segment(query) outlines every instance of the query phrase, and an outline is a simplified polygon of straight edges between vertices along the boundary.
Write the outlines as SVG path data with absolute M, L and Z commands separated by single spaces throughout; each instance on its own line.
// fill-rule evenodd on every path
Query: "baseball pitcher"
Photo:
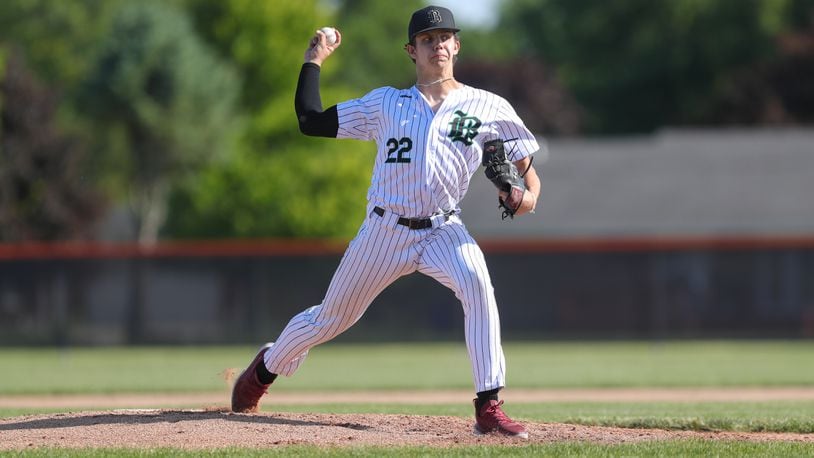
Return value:
M 320 67 L 341 45 L 341 34 L 335 30 L 335 38 L 321 29 L 310 41 L 299 76 L 295 105 L 301 131 L 306 135 L 375 141 L 377 148 L 374 170 L 367 196 L 367 213 L 356 236 L 350 243 L 332 279 L 321 304 L 308 308 L 292 318 L 275 342 L 264 345 L 234 385 L 231 406 L 234 412 L 253 412 L 277 375 L 292 376 L 306 357 L 310 349 L 339 335 L 360 319 L 375 297 L 397 279 L 416 271 L 429 276 L 451 289 L 462 304 L 465 320 L 465 336 L 475 388 L 475 434 L 496 433 L 524 438 L 529 437 L 525 427 L 504 414 L 498 392 L 505 386 L 506 366 L 501 344 L 499 316 L 493 288 L 482 251 L 461 221 L 459 204 L 475 175 L 493 182 L 504 219 L 533 212 L 541 186 L 530 156 L 539 149 L 538 143 L 507 101 L 492 93 L 464 85 L 454 78 L 453 67 L 461 46 L 452 12 L 443 7 L 429 6 L 413 13 L 408 26 L 406 53 L 415 63 L 416 84 L 406 90 L 382 86 L 357 99 L 345 101 L 323 110 L 319 88 Z

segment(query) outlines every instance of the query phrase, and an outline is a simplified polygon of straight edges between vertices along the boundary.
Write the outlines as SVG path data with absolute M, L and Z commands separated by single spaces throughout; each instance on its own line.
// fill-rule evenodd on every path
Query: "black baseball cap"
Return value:
M 408 28 L 408 42 L 412 43 L 415 36 L 420 33 L 432 30 L 441 29 L 451 30 L 455 32 L 461 31 L 456 26 L 452 12 L 447 8 L 436 6 L 428 6 L 413 13 Z

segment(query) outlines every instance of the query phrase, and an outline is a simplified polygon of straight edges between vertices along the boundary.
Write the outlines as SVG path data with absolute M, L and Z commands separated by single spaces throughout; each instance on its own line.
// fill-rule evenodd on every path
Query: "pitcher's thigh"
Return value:
M 451 289 L 462 303 L 466 313 L 472 307 L 488 307 L 494 304 L 494 292 L 484 256 L 480 248 L 467 231 L 465 227 L 459 224 L 448 224 L 439 228 L 439 232 L 425 248 L 420 266 L 419 271 L 434 278 Z
M 273 349 L 274 359 L 266 365 L 280 368 L 306 355 L 309 349 L 332 339 L 346 330 L 359 320 L 371 303 L 380 292 L 402 274 L 408 264 L 402 261 L 399 256 L 393 256 L 398 251 L 392 239 L 385 235 L 369 234 L 363 230 L 350 244 L 339 264 L 321 304 L 309 308 L 292 318 L 278 339 Z
M 343 257 L 330 283 L 317 319 L 340 316 L 355 323 L 375 298 L 388 286 L 400 277 L 415 270 L 411 249 L 397 233 L 373 224 L 368 232 L 354 240 Z

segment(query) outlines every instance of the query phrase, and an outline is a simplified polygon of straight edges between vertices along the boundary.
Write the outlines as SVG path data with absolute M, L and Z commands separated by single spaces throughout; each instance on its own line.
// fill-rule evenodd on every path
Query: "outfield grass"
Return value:
M 688 342 L 513 343 L 505 345 L 508 368 L 508 384 L 515 388 L 778 386 L 814 386 L 814 341 L 711 341 L 707 342 Z M 4 373 L 0 380 L 0 394 L 160 392 L 192 392 L 223 390 L 225 385 L 221 373 L 228 368 L 242 368 L 255 353 L 256 347 L 123 347 L 118 348 L 20 349 L 0 349 Z M 296 377 L 274 385 L 279 390 L 456 389 L 471 389 L 471 372 L 463 343 L 438 344 L 324 345 L 315 349 Z
M 658 344 L 635 342 L 559 343 L 506 344 L 510 387 L 528 388 L 814 386 L 814 341 L 663 342 Z M 0 349 L 4 373 L 0 380 L 0 395 L 16 394 L 194 392 L 225 390 L 220 373 L 227 368 L 242 368 L 255 353 L 255 347 L 139 348 Z M 529 421 L 672 429 L 795 432 L 814 433 L 814 401 L 780 402 L 573 402 L 513 403 L 505 407 L 512 416 Z M 449 344 L 326 345 L 316 349 L 296 377 L 277 381 L 274 390 L 471 389 L 471 375 L 463 343 Z M 188 452 L 174 449 L 134 450 L 104 449 L 44 449 L 15 452 L 14 456 L 371 456 L 733 456 L 814 456 L 814 445 L 774 441 L 765 443 L 691 440 L 612 445 L 565 443 L 511 447 L 492 446 L 439 449 L 423 447 L 383 448 L 370 447 L 343 449 L 295 446 L 263 450 L 233 449 Z M 465 403 L 450 405 L 348 404 L 273 407 L 276 411 L 342 413 L 390 413 L 471 416 L 471 406 Z M 0 409 L 0 417 L 59 411 L 55 409 Z

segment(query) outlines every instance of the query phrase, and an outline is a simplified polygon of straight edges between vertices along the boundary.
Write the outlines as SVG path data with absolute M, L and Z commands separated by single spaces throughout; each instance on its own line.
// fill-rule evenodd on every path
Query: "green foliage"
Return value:
M 538 55 L 557 67 L 560 75 L 592 117 L 590 129 L 599 132 L 625 132 L 650 130 L 663 125 L 706 122 L 736 73 L 746 68 L 754 68 L 771 58 L 774 49 L 773 38 L 788 22 L 788 0 L 680 0 L 668 2 L 655 2 L 648 0 L 622 0 L 610 2 L 595 0 L 576 2 L 565 0 L 513 0 L 505 4 L 501 25 L 509 32 L 513 31 L 521 49 Z
M 125 182 L 134 188 L 132 199 L 139 226 L 139 240 L 149 242 L 154 240 L 162 221 L 168 183 L 203 165 L 209 160 L 225 154 L 231 146 L 236 119 L 234 108 L 238 95 L 238 78 L 234 70 L 215 56 L 195 35 L 187 18 L 178 11 L 155 3 L 139 3 L 124 7 L 118 12 L 93 69 L 86 80 L 80 100 L 94 119 L 112 133 L 122 136 L 127 162 L 119 164 L 118 168 L 125 176 Z
M 122 0 L 68 0 L 55 2 L 51 0 L 3 0 L 0 4 L 0 42 L 20 49 L 38 76 L 54 85 L 70 90 L 84 77 L 92 63 L 92 58 L 98 46 L 98 39 L 103 33 L 112 12 L 120 6 Z
M 68 0 L 56 2 L 48 0 L 8 0 L 0 2 L 0 45 L 20 53 L 33 73 L 51 90 L 58 91 L 60 100 L 54 121 L 55 127 L 74 137 L 89 149 L 82 170 L 85 184 L 90 188 L 103 191 L 105 200 L 112 203 L 119 199 L 123 188 L 121 174 L 113 173 L 122 161 L 111 143 L 107 141 L 107 131 L 96 129 L 96 124 L 85 119 L 86 106 L 76 99 L 77 91 L 90 69 L 113 14 L 122 4 L 121 0 Z
M 789 7 L 785 10 L 785 15 L 782 20 L 787 26 L 789 32 L 811 32 L 814 28 L 814 4 L 814 0 L 785 0 L 789 3 Z
M 305 0 L 294 2 L 260 2 L 249 0 L 189 0 L 189 9 L 199 33 L 228 60 L 239 69 L 243 77 L 241 105 L 251 115 L 246 137 L 246 146 L 256 151 L 265 151 L 271 143 L 295 138 L 296 118 L 293 112 L 293 97 L 298 73 L 308 41 L 318 27 L 329 21 L 329 17 L 323 14 L 316 0 Z
M 476 29 L 464 28 L 459 34 L 461 45 L 461 49 L 459 55 L 459 62 L 463 63 L 476 62 L 483 62 L 496 63 L 508 61 L 518 56 L 519 52 L 516 41 L 502 30 L 492 29 Z
M 199 32 L 243 73 L 242 105 L 249 118 L 230 161 L 211 168 L 193 179 L 179 184 L 173 195 L 166 234 L 171 237 L 214 237 L 231 236 L 248 237 L 293 236 L 350 237 L 356 230 L 364 214 L 365 192 L 372 168 L 374 147 L 356 142 L 308 138 L 300 134 L 293 106 L 297 77 L 309 39 L 317 28 L 332 22 L 331 17 L 323 14 L 316 0 L 277 3 L 240 0 L 190 0 L 189 5 Z M 355 96 L 342 84 L 323 84 L 321 90 L 324 108 Z M 344 45 L 322 70 L 323 82 L 330 79 L 345 51 Z
M 99 215 L 102 204 L 92 185 L 88 186 L 83 177 L 84 147 L 62 131 L 56 123 L 57 95 L 42 84 L 28 68 L 19 52 L 13 52 L 3 66 L 0 79 L 0 145 L 0 240 L 11 242 L 38 240 L 61 240 L 86 237 L 90 227 Z
M 0 46 L 0 81 L 4 80 L 6 68 L 7 51 L 4 47 Z M 0 92 L 0 112 L 2 112 L 3 106 L 3 97 Z M 0 130 L 0 141 L 2 138 L 2 130 Z
M 376 0 L 345 0 L 340 2 L 335 25 L 342 34 L 342 45 L 336 55 L 337 62 L 331 64 L 339 67 L 338 79 L 357 89 L 366 91 L 379 86 L 408 87 L 415 82 L 415 67 L 403 48 L 407 40 L 407 26 L 413 12 L 425 6 L 425 2 L 418 0 L 391 2 Z
M 90 145 L 100 138 L 100 132 L 95 131 L 93 123 L 81 125 L 85 107 L 75 100 L 76 91 L 90 69 L 112 14 L 123 3 L 119 0 L 68 0 L 56 2 L 48 0 L 5 0 L 0 3 L 0 44 L 11 50 L 16 50 L 21 53 L 32 72 L 48 86 L 62 95 L 55 121 L 61 129 L 74 135 L 84 144 Z M 99 158 L 93 154 L 85 171 L 88 183 L 95 187 L 99 183 L 120 183 L 122 179 L 104 174 L 111 169 L 101 169 Z M 109 152 L 109 145 L 100 145 L 98 150 Z M 112 194 L 108 194 L 109 200 L 114 200 Z M 108 161 L 115 163 L 115 158 Z
M 299 133 L 293 109 L 294 88 L 306 43 L 318 27 L 334 24 L 343 34 L 343 45 L 322 69 L 322 95 L 325 108 L 385 84 L 400 87 L 412 84 L 415 69 L 403 50 L 409 15 L 426 1 L 333 0 L 265 1 L 241 0 L 147 0 L 136 2 L 117 0 L 5 0 L 0 3 L 0 47 L 20 50 L 37 76 L 64 95 L 55 122 L 60 129 L 82 133 L 83 140 L 95 142 L 94 168 L 86 176 L 104 184 L 111 200 L 138 188 L 130 200 L 146 233 L 158 231 L 168 188 L 173 190 L 167 237 L 292 236 L 352 236 L 363 214 L 365 188 L 369 185 L 373 144 L 306 138 Z M 777 34 L 811 32 L 812 0 L 679 0 L 659 3 L 648 0 L 583 0 L 506 0 L 500 25 L 492 31 L 463 29 L 462 63 L 521 56 L 554 64 L 561 79 L 586 109 L 590 132 L 642 132 L 667 124 L 706 124 L 718 122 L 721 108 L 732 97 L 751 100 L 750 84 L 761 79 L 761 69 L 774 61 Z M 805 106 L 807 92 L 805 65 L 790 59 L 776 78 L 780 97 Z M 143 11 L 145 29 L 136 28 L 136 11 Z M 800 120 L 809 119 L 805 107 L 798 108 Z
M 371 173 L 372 161 L 368 152 L 355 151 L 355 142 L 309 139 L 311 146 L 292 142 L 271 148 L 266 155 L 241 154 L 229 163 L 210 168 L 175 193 L 171 205 L 175 210 L 171 212 L 167 229 L 174 237 L 191 238 L 199 237 L 212 238 L 226 234 L 239 237 L 283 236 L 288 237 L 351 237 L 357 229 L 364 214 L 365 191 Z
M 134 172 L 137 177 L 150 180 L 154 174 L 194 166 L 212 155 L 223 151 L 230 127 L 234 122 L 233 108 L 237 93 L 238 81 L 235 72 L 209 52 L 195 36 L 185 17 L 174 10 L 150 4 L 139 4 L 123 8 L 117 16 L 110 35 L 87 83 L 85 101 L 100 121 L 123 127 L 129 136 L 138 165 Z

